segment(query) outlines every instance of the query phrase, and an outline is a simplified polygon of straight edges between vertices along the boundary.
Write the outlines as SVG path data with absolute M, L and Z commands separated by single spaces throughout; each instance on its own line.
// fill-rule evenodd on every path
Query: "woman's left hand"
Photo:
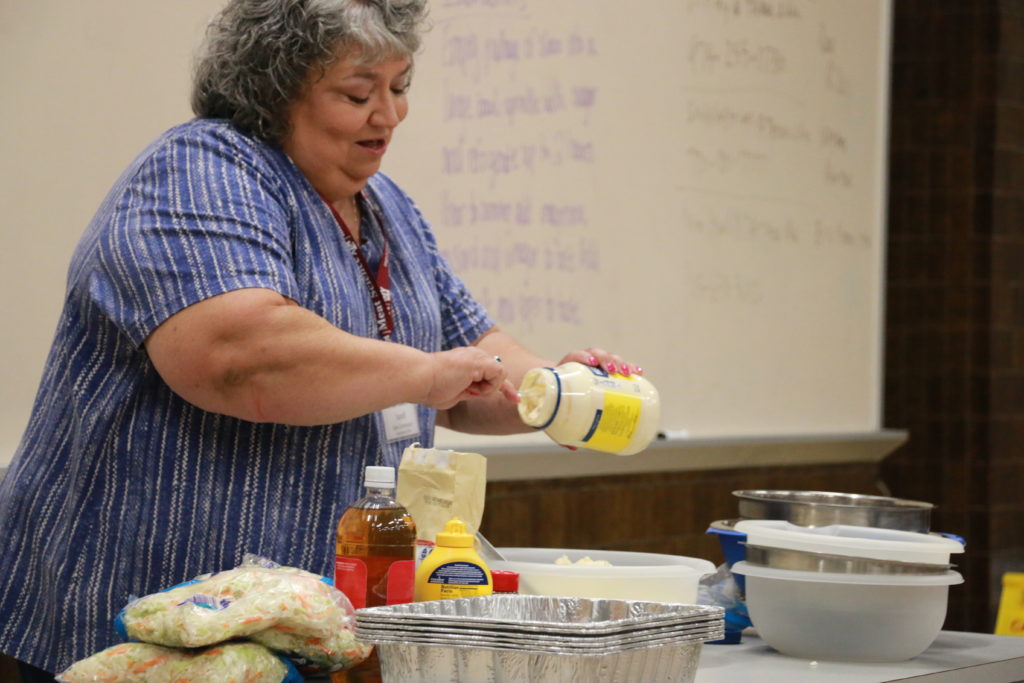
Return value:
M 616 354 L 610 353 L 599 347 L 589 347 L 582 350 L 569 351 L 558 363 L 577 362 L 594 367 L 599 367 L 610 374 L 617 374 L 626 376 L 643 374 L 643 369 L 636 365 L 629 363 Z
M 569 351 L 558 363 L 577 362 L 593 367 L 599 367 L 609 374 L 617 374 L 626 376 L 643 374 L 643 368 L 629 363 L 616 354 L 610 353 L 599 347 L 589 347 L 582 350 Z M 575 446 L 562 445 L 569 450 L 578 450 Z

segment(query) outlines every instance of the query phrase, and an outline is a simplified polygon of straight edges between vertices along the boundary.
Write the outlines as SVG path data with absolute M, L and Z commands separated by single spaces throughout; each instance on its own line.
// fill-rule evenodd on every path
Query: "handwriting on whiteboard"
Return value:
M 585 75 L 592 69 L 578 67 L 600 54 L 598 39 L 580 26 L 531 21 L 529 2 L 513 0 L 446 0 L 441 3 L 442 21 L 432 64 L 442 78 L 438 101 L 442 125 L 435 170 L 444 181 L 437 186 L 438 211 L 432 218 L 442 236 L 442 253 L 499 323 L 521 330 L 583 326 L 586 320 L 585 291 L 570 285 L 574 276 L 600 276 L 602 260 L 600 241 L 593 236 L 594 215 L 587 195 L 564 187 L 558 178 L 596 172 L 602 150 L 589 127 L 592 113 L 601 106 L 602 94 L 596 82 Z M 499 14 L 503 21 L 487 20 Z
M 429 58 L 438 81 L 426 100 L 440 123 L 429 170 L 437 180 L 431 219 L 441 237 L 442 252 L 499 321 L 521 329 L 545 326 L 587 326 L 591 323 L 587 282 L 604 292 L 619 277 L 606 250 L 619 256 L 622 239 L 666 246 L 649 254 L 657 275 L 667 272 L 683 298 L 721 306 L 771 307 L 786 298 L 778 274 L 800 268 L 800 259 L 864 267 L 879 247 L 876 217 L 863 212 L 875 176 L 863 163 L 863 117 L 852 115 L 870 86 L 851 62 L 850 32 L 824 0 L 676 0 L 659 10 L 673 17 L 672 28 L 615 26 L 566 2 L 533 0 L 439 0 Z M 672 164 L 658 169 L 661 193 L 644 197 L 642 206 L 608 179 L 622 174 L 622 189 L 645 184 L 650 171 L 618 138 L 632 138 L 633 144 L 653 147 Z M 673 249 L 690 255 L 706 249 L 715 267 L 691 258 L 686 273 L 670 267 Z M 660 43 L 666 49 L 633 61 L 638 35 Z M 652 204 L 672 207 L 671 211 L 649 212 Z M 617 196 L 622 210 L 605 196 Z

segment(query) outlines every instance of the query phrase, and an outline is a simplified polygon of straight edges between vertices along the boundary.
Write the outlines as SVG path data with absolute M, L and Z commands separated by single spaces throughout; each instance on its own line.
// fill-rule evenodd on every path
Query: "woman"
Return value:
M 51 673 L 116 641 L 110 619 L 131 595 L 147 594 L 201 573 L 235 566 L 247 551 L 327 575 L 332 563 L 334 525 L 341 510 L 359 495 L 363 468 L 369 464 L 397 465 L 403 449 L 415 441 L 430 444 L 435 424 L 472 432 L 507 433 L 526 430 L 515 414 L 515 386 L 527 368 L 551 362 L 533 355 L 495 326 L 443 260 L 428 227 L 409 198 L 377 169 L 404 115 L 426 0 L 233 0 L 210 27 L 194 80 L 193 108 L 198 118 L 166 132 L 137 157 L 113 188 L 87 230 L 72 260 L 66 302 L 28 429 L 0 491 L 0 532 L 6 548 L 0 563 L 0 651 Z M 569 352 L 564 358 L 629 373 L 634 369 L 616 356 L 594 348 Z

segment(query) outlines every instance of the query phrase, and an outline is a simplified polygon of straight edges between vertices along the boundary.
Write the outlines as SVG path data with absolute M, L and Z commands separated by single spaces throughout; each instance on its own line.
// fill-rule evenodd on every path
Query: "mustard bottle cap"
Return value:
M 454 517 L 445 524 L 444 531 L 436 534 L 436 545 L 448 547 L 472 547 L 474 544 L 474 536 L 468 533 L 466 525 L 458 517 Z

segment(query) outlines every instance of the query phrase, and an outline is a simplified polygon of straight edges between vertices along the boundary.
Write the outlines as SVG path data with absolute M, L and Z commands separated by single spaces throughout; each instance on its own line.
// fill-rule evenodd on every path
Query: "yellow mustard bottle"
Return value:
M 466 525 L 457 516 L 446 522 L 444 531 L 437 533 L 435 547 L 420 563 L 415 575 L 414 600 L 418 602 L 423 601 L 492 595 L 493 581 L 490 571 L 474 548 L 474 535 L 468 533 Z

